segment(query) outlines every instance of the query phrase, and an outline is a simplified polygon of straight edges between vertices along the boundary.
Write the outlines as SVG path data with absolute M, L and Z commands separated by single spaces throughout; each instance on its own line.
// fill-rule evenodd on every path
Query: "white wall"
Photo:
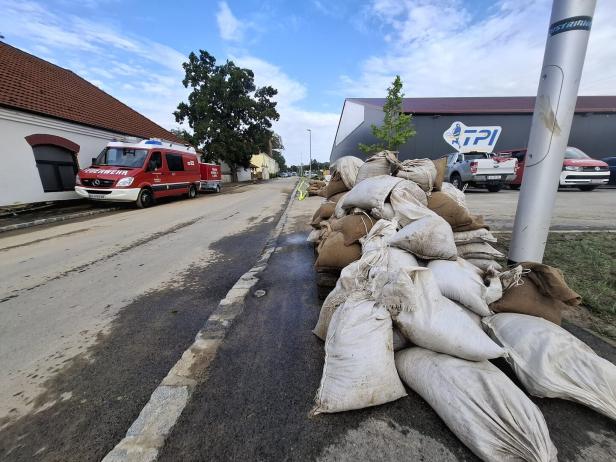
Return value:
M 112 133 L 75 124 L 13 110 L 0 108 L 0 206 L 5 206 L 36 202 L 74 199 L 78 197 L 74 191 L 56 192 L 44 192 L 34 157 L 32 148 L 24 137 L 34 134 L 48 134 L 63 137 L 79 145 L 78 161 L 80 169 L 91 165 L 91 157 L 96 157 L 109 141 L 113 139 L 123 139 L 122 135 Z

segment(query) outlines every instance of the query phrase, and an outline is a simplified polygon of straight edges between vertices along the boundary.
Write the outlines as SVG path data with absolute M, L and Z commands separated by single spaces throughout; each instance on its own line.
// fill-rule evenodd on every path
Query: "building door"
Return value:
M 32 148 L 44 192 L 74 191 L 75 177 L 78 171 L 78 167 L 75 155 L 70 151 L 62 147 L 51 145 L 37 145 Z

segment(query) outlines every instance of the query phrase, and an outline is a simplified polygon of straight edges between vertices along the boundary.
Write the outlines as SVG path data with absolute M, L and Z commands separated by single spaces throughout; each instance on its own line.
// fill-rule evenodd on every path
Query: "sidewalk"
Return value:
M 324 344 L 310 332 L 317 321 L 320 305 L 317 295 L 312 245 L 306 242 L 309 221 L 321 198 L 311 197 L 293 204 L 277 247 L 253 292 L 259 289 L 266 291 L 263 297 L 249 296 L 244 311 L 236 321 L 168 439 L 159 457 L 159 461 L 194 460 L 316 460 L 330 461 L 373 460 L 449 461 L 477 459 L 449 430 L 431 408 L 417 395 L 409 390 L 409 396 L 389 404 L 357 411 L 309 417 L 320 381 L 324 358 Z M 609 419 L 585 407 L 561 400 L 533 399 L 544 414 L 561 461 L 587 460 L 612 461 L 616 450 L 616 429 Z M 616 349 L 573 326 L 566 326 L 608 360 L 616 362 Z M 503 361 L 499 365 L 511 376 Z

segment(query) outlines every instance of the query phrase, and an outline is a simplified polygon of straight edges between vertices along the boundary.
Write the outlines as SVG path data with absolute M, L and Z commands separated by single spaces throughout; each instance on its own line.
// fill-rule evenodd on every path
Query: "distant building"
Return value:
M 0 207 L 27 203 L 73 199 L 78 197 L 74 191 L 75 177 L 78 169 L 89 165 L 110 140 L 144 139 L 153 137 L 180 141 L 171 133 L 72 72 L 36 57 L 0 41 L 0 156 L 2 163 L 0 170 Z
M 238 167 L 236 170 L 237 182 L 251 181 L 255 177 L 256 167 L 257 166 L 251 164 L 248 168 Z M 224 162 L 221 162 L 222 182 L 225 183 L 233 181 L 233 177 L 231 169 L 228 164 Z
M 251 162 L 256 168 L 256 172 L 257 178 L 264 179 L 269 179 L 270 176 L 278 174 L 279 170 L 279 166 L 277 162 L 271 157 L 265 153 L 259 153 L 251 157 Z
M 490 126 L 497 125 L 503 128 L 495 150 L 513 149 L 527 146 L 535 100 L 535 97 L 454 97 L 449 98 L 404 98 L 403 103 L 403 112 L 413 114 L 413 121 L 417 134 L 400 148 L 400 158 L 436 158 L 451 152 L 452 148 L 444 141 L 442 134 L 455 121 L 460 121 L 469 126 L 486 125 Z M 578 147 L 592 157 L 600 158 L 616 154 L 616 96 L 579 96 L 577 103 L 569 141 L 569 145 Z M 349 98 L 345 100 L 331 154 L 331 162 L 346 154 L 365 158 L 358 148 L 358 143 L 371 144 L 379 141 L 371 135 L 371 124 L 382 125 L 384 98 Z

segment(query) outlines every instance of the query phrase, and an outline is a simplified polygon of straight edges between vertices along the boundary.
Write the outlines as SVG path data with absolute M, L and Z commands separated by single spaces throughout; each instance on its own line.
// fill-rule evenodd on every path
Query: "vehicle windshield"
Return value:
M 474 160 L 483 159 L 487 158 L 487 155 L 484 153 L 470 152 L 472 153 L 465 153 L 464 155 L 464 159 L 467 160 Z
M 580 150 L 576 148 L 572 147 L 567 147 L 565 153 L 565 159 L 589 159 L 590 157 Z
M 113 147 L 106 147 L 99 155 L 96 159 L 95 165 L 121 166 L 124 167 L 136 168 L 143 167 L 148 151 L 144 149 Z

